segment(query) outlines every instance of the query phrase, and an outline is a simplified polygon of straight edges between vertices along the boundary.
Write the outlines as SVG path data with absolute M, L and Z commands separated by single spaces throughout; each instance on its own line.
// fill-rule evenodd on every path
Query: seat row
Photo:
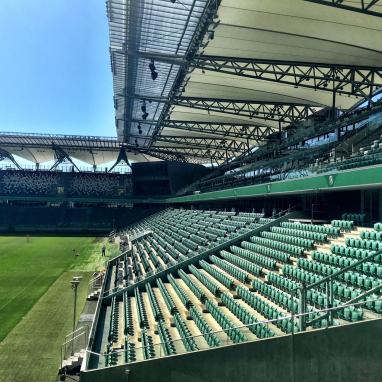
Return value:
M 262 268 L 258 265 L 241 257 L 224 250 L 223 250 L 221 251 L 220 252 L 220 256 L 231 263 L 250 273 L 252 275 L 257 276 L 261 274 L 262 270 Z
M 208 277 L 206 275 L 193 265 L 190 265 L 189 268 L 190 271 L 210 292 L 216 296 L 220 296 L 221 292 L 219 286 Z
M 371 250 L 375 251 L 379 251 L 382 250 L 382 242 L 377 241 L 375 240 L 359 239 L 351 237 L 347 237 L 345 240 L 346 245 L 349 247 L 359 248 Z
M 369 240 L 373 240 L 382 241 L 382 232 L 380 231 L 362 231 L 360 235 L 361 238 L 364 239 Z
M 308 239 L 292 236 L 277 233 L 273 232 L 263 231 L 260 233 L 261 237 L 286 243 L 309 249 L 313 247 L 314 243 L 314 241 L 310 239 Z
M 330 248 L 330 249 L 333 254 L 344 255 L 342 256 L 347 256 L 361 260 L 375 253 L 375 251 L 365 249 L 348 247 L 342 245 L 332 244 Z M 375 257 L 375 261 L 378 262 L 382 262 L 382 256 L 380 255 L 376 255 Z
M 271 248 L 267 247 L 257 244 L 245 241 L 243 241 L 242 243 L 241 241 L 241 246 L 245 249 L 247 249 L 274 259 L 281 262 L 285 263 L 289 263 L 291 261 L 290 256 L 290 254 Z
M 228 336 L 234 343 L 238 343 L 245 342 L 247 339 L 245 335 L 237 328 L 235 326 L 232 322 L 219 308 L 215 303 L 208 299 L 207 298 L 204 305 L 208 311 Z
M 302 238 L 309 239 L 313 240 L 320 243 L 324 243 L 327 242 L 327 234 L 315 232 L 301 230 L 288 228 L 278 227 L 271 227 L 271 232 L 277 233 L 278 234 L 285 235 Z
M 246 249 L 234 245 L 230 247 L 231 252 L 251 261 L 257 264 L 262 267 L 264 267 L 268 269 L 276 269 L 277 264 L 276 260 L 272 259 L 260 254 L 258 254 L 250 250 Z
M 347 271 L 340 275 L 339 274 L 339 278 L 347 283 L 351 284 L 360 288 L 367 290 L 378 285 L 381 282 L 376 278 L 363 274 L 353 271 Z M 305 269 L 309 270 L 322 275 L 327 276 L 331 275 L 339 271 L 341 268 L 323 264 L 319 262 L 306 260 L 307 259 L 299 259 L 298 266 Z M 369 268 L 366 265 L 365 269 Z
M 257 296 L 247 288 L 241 285 L 239 285 L 236 290 L 237 294 L 250 306 L 257 311 L 267 319 L 273 320 L 279 319 L 286 316 L 282 312 L 265 301 L 261 298 Z M 290 318 L 285 319 L 279 320 L 274 322 L 282 331 L 286 333 L 291 333 L 294 329 L 297 333 L 298 329 L 297 324 L 295 324 L 294 328 Z
M 276 249 L 283 251 L 288 252 L 295 256 L 302 256 L 304 253 L 305 249 L 303 246 L 299 246 L 283 242 L 273 240 L 262 237 L 254 236 L 250 237 L 251 242 L 264 246 Z
M 332 226 L 319 225 L 315 224 L 308 224 L 297 222 L 282 222 L 280 225 L 281 227 L 306 231 L 312 232 L 316 232 L 320 233 L 325 234 L 330 237 L 338 237 L 341 231 L 337 228 Z
M 342 220 L 347 221 L 353 221 L 355 225 L 363 226 L 365 221 L 366 216 L 365 214 L 343 213 L 341 217 L 342 217 Z
M 341 220 L 332 220 L 331 223 L 332 226 L 338 228 L 339 228 L 343 231 L 350 231 L 354 229 L 354 223 L 353 221 Z
M 358 260 L 354 258 L 350 258 L 348 257 L 325 253 L 324 252 L 314 251 L 312 255 L 313 260 L 333 265 L 337 265 L 342 268 L 355 264 Z M 382 265 L 378 263 L 372 261 L 368 261 L 361 264 L 356 267 L 357 271 L 380 278 L 382 278 Z
M 333 307 L 339 307 L 342 303 L 339 298 L 348 301 L 349 299 L 357 297 L 362 292 L 358 289 L 353 287 L 349 287 L 340 282 L 333 282 L 333 292 L 336 297 L 333 302 Z M 336 311 L 334 316 L 352 322 L 363 320 L 363 309 L 360 307 L 346 307 Z M 327 297 L 326 292 L 312 288 L 307 290 L 307 301 L 309 302 L 318 308 L 322 309 L 327 307 Z M 291 269 L 286 269 L 284 275 L 298 281 L 298 282 L 294 284 L 294 288 L 301 284 L 299 282 L 309 279 L 312 275 L 314 280 L 319 281 L 320 277 L 306 271 L 301 270 L 298 272 L 291 272 Z M 282 281 L 284 277 L 278 274 L 277 277 L 272 277 L 272 283 L 282 286 L 287 284 L 286 280 Z
M 259 338 L 265 338 L 272 337 L 276 334 L 267 326 L 263 324 L 258 322 L 257 318 L 252 314 L 244 307 L 236 301 L 229 295 L 227 293 L 223 293 L 220 298 L 222 303 L 245 325 L 247 326 L 249 330 Z
M 235 288 L 235 284 L 232 278 L 219 271 L 219 270 L 204 260 L 200 260 L 202 261 L 199 261 L 199 265 L 213 277 L 215 278 L 227 288 L 231 290 Z
M 220 258 L 212 254 L 209 258 L 210 261 L 218 267 L 226 272 L 244 284 L 249 282 L 250 278 L 250 276 L 248 273 L 227 261 Z
M 194 339 L 192 336 L 190 331 L 186 324 L 179 313 L 177 312 L 173 314 L 173 316 L 175 325 L 180 335 L 186 351 L 193 351 L 198 350 L 198 348 Z
M 210 347 L 216 347 L 221 345 L 221 343 L 215 333 L 213 333 L 211 328 L 207 323 L 203 316 L 200 312 L 199 310 L 192 306 L 191 306 L 189 310 L 190 317 L 192 318 L 199 330 Z

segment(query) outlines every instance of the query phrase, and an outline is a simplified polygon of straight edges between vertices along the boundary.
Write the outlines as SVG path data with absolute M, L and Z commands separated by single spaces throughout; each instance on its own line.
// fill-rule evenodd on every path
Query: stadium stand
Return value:
M 120 245 L 118 255 L 106 260 L 103 248 L 101 280 L 89 295 L 95 317 L 83 347 L 61 362 L 59 380 L 65 380 L 69 373 L 78 374 L 81 382 L 128 381 L 138 382 L 209 381 L 269 382 L 376 381 L 381 380 L 382 258 L 382 4 L 380 0 L 360 1 L 293 0 L 273 1 L 237 0 L 106 0 L 106 11 L 108 20 L 116 136 L 108 137 L 0 132 L 0 161 L 7 161 L 0 171 L 0 231 L 9 234 L 49 233 L 102 236 Z M 18 157 L 31 162 L 32 171 L 21 167 Z M 84 162 L 94 171 L 80 171 L 76 161 Z M 75 331 L 64 342 L 74 344 Z M 116 172 L 119 165 L 125 165 L 126 174 Z M 60 171 L 69 163 L 70 172 Z
M 1 193 L 7 195 L 41 195 L 48 196 L 57 194 L 58 175 L 50 172 L 27 172 L 15 170 L 4 171 L 0 172 L 1 179 L 0 184 Z
M 298 149 L 294 148 L 278 152 L 270 157 L 254 159 L 252 163 L 226 171 L 222 176 L 220 171 L 213 176 L 209 175 L 180 190 L 177 194 L 181 195 L 188 194 L 196 190 L 203 192 L 248 185 L 266 183 L 310 176 L 342 170 L 379 165 L 381 164 L 382 140 L 382 135 L 379 135 L 382 126 L 380 115 L 373 123 L 375 126 L 373 132 L 377 131 L 378 135 L 371 143 L 369 134 L 361 140 L 366 144 L 353 145 L 351 154 L 343 151 L 341 146 L 348 145 L 354 138 L 354 134 L 364 135 L 361 128 L 357 131 L 351 130 L 342 135 L 341 140 L 334 140 L 329 137 L 323 137 L 319 146 L 305 144 Z M 333 152 L 338 154 L 333 157 Z
M 327 172 L 334 170 L 345 170 L 358 167 L 363 167 L 367 166 L 378 165 L 382 163 L 382 135 L 381 135 L 369 145 L 364 146 L 360 147 L 358 151 L 352 154 L 351 156 L 339 158 L 331 163 L 326 164 L 322 163 L 316 169 L 316 173 Z
M 374 229 L 357 227 L 354 221 L 334 220 L 329 224 L 308 224 L 289 219 L 288 214 L 283 218 L 264 218 L 262 213 L 239 213 L 209 210 L 205 211 L 170 208 L 152 215 L 129 227 L 123 234 L 128 245 L 123 247 L 123 254 L 109 265 L 109 283 L 104 295 L 108 302 L 103 306 L 109 326 L 98 323 L 98 331 L 109 330 L 99 349 L 92 349 L 103 356 L 93 358 L 92 369 L 180 354 L 296 333 L 301 330 L 300 322 L 292 317 L 300 312 L 298 290 L 304 285 L 313 285 L 306 292 L 306 329 L 326 328 L 330 324 L 335 326 L 377 318 L 382 312 L 382 303 L 376 292 L 364 302 L 347 306 L 348 301 L 358 298 L 382 285 L 382 255 L 374 255 L 382 249 L 382 223 L 376 223 Z M 237 241 L 221 250 L 218 244 L 230 237 Z M 327 309 L 329 298 L 334 309 L 330 315 L 322 315 L 322 310 Z M 327 276 L 332 278 L 332 298 L 327 293 Z M 240 233 L 250 233 L 245 241 L 240 238 Z M 167 267 L 169 272 L 155 276 Z M 213 247 L 216 251 L 208 252 Z
M 0 196 L 9 197 L 17 196 L 30 197 L 52 197 L 85 198 L 83 199 L 96 198 L 102 200 L 124 198 L 132 193 L 131 174 L 97 173 L 83 173 L 52 171 L 0 170 Z
M 105 197 L 118 195 L 119 179 L 115 176 L 111 176 L 107 174 L 73 174 L 69 187 L 68 192 L 69 196 L 77 196 L 86 197 L 88 196 Z
M 124 261 L 126 270 L 129 266 L 132 272 L 126 274 L 128 284 L 132 284 L 153 274 L 197 255 L 202 252 L 249 232 L 263 224 L 263 213 L 240 213 L 236 216 L 234 212 L 218 211 L 207 211 L 166 209 L 130 227 L 126 232 L 127 238 L 134 237 L 132 245 L 132 254 L 131 259 L 126 255 Z

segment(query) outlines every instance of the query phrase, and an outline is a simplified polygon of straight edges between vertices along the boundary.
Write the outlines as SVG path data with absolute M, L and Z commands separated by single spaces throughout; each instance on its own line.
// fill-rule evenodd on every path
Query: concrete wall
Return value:
M 382 380 L 382 368 L 381 356 L 382 350 L 382 320 L 374 320 L 365 322 L 281 337 L 186 354 L 121 366 L 81 373 L 81 382 L 127 381 L 134 382 L 198 382 L 202 381 L 215 382 L 324 382 L 328 381 L 339 382 L 369 382 Z

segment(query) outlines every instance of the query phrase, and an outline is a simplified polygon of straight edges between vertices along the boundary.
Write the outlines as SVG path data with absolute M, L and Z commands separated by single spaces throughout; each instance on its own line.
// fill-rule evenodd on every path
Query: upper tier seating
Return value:
M 357 153 L 353 153 L 350 157 L 345 158 L 341 158 L 331 163 L 322 165 L 315 170 L 318 172 L 325 172 L 333 170 L 345 170 L 360 167 L 375 165 L 382 163 L 382 135 L 377 139 L 375 140 L 369 145 L 361 147 Z M 343 217 L 344 221 L 346 219 Z
M 224 189 L 272 182 L 317 175 L 325 172 L 346 170 L 358 167 L 377 165 L 382 164 L 382 135 L 369 144 L 363 146 L 356 152 L 349 156 L 343 157 L 332 158 L 333 148 L 340 148 L 339 152 L 343 152 L 341 149 L 341 144 L 346 144 L 346 139 L 343 135 L 340 141 L 333 137 L 336 135 L 332 133 L 333 140 L 328 136 L 323 139 L 328 144 L 316 146 L 309 143 L 309 141 L 301 143 L 297 150 L 291 150 L 291 147 L 282 149 L 276 154 L 268 153 L 271 157 L 269 162 L 260 157 L 256 158 L 256 154 L 254 152 L 253 163 L 247 157 L 242 166 L 230 168 L 222 175 L 220 171 L 216 173 L 216 176 L 209 176 L 194 183 L 186 187 L 179 194 L 186 194 L 194 191 L 207 192 Z M 353 219 L 343 218 L 343 220 L 355 220 Z M 363 225 L 362 221 L 356 223 Z M 322 136 L 319 138 L 322 144 Z M 350 131 L 349 137 L 353 135 Z
M 47 171 L 41 172 L 27 171 L 16 170 L 10 171 L 1 172 L 0 185 L 0 193 L 7 195 L 29 195 L 38 196 L 42 195 L 47 196 L 51 196 L 57 194 L 57 189 L 59 177 L 59 174 Z
M 110 173 L 103 173 L 65 172 L 40 170 L 36 171 L 20 170 L 0 170 L 0 195 L 35 196 L 64 196 L 80 198 L 88 198 L 93 197 L 104 198 L 119 198 L 132 193 L 131 175 L 127 175 Z

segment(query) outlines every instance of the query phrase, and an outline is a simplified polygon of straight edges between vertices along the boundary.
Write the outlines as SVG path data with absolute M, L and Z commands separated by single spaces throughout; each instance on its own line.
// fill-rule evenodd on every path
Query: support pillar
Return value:
M 299 325 L 300 331 L 305 331 L 306 329 L 306 314 L 305 316 L 306 310 L 306 286 L 304 282 L 301 287 L 298 291 L 299 295 Z

